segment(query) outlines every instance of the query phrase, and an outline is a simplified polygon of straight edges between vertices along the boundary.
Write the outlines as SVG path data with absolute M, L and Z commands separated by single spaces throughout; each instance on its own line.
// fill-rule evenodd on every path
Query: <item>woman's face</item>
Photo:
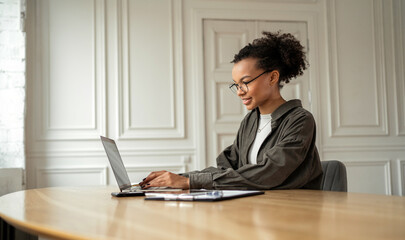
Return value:
M 272 83 L 271 76 L 273 72 L 269 72 L 262 75 L 252 82 L 248 83 L 248 90 L 249 91 L 245 92 L 240 89 L 237 91 L 237 95 L 241 98 L 243 103 L 249 111 L 258 107 L 262 114 L 267 114 L 266 110 L 272 102 L 272 98 L 279 94 L 278 87 L 275 87 L 274 80 Z M 232 71 L 232 77 L 234 82 L 240 86 L 249 81 L 255 78 L 265 71 L 262 69 L 258 69 L 256 66 L 257 59 L 253 58 L 246 58 L 234 64 Z M 278 94 L 274 94 L 274 90 L 278 92 Z

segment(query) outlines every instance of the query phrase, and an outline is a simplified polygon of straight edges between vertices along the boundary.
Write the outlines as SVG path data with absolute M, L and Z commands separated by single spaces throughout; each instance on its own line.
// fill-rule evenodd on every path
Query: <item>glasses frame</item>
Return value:
M 229 85 L 229 88 L 233 93 L 238 94 L 236 93 L 240 90 L 239 89 L 243 91 L 245 93 L 247 93 L 249 91 L 248 84 L 252 82 L 260 77 L 266 73 L 271 72 L 271 70 L 267 70 L 265 71 L 256 77 L 246 82 L 242 82 L 245 86 L 246 87 L 246 91 L 245 91 L 242 89 L 244 88 L 239 85 L 241 84 L 233 83 Z M 236 91 L 232 89 L 235 85 Z

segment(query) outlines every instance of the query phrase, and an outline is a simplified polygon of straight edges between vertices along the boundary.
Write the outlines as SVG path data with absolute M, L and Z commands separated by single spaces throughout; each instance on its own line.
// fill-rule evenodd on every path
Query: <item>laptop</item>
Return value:
M 135 196 L 144 196 L 145 192 L 154 191 L 152 192 L 161 191 L 180 191 L 183 189 L 175 189 L 164 187 L 151 187 L 146 190 L 142 189 L 139 185 L 135 184 L 131 184 L 127 171 L 124 165 L 117 147 L 115 141 L 106 137 L 100 136 L 103 145 L 115 177 L 120 190 L 120 192 L 113 192 L 110 194 L 116 197 Z

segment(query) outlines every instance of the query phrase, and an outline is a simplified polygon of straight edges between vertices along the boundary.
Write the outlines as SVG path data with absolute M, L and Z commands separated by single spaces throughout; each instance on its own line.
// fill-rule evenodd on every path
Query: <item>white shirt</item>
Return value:
M 271 114 L 263 114 L 265 115 L 260 115 L 259 126 L 254 142 L 249 151 L 249 162 L 252 164 L 257 164 L 257 158 L 258 152 L 261 146 L 265 139 L 271 132 L 271 118 L 272 120 Z

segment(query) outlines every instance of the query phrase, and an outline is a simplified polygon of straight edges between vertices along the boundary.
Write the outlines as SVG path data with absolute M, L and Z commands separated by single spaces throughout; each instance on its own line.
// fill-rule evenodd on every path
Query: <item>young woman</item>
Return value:
M 292 79 L 302 75 L 307 66 L 306 59 L 302 44 L 290 34 L 263 32 L 264 37 L 255 40 L 246 46 L 234 57 L 232 73 L 233 82 L 230 87 L 241 99 L 246 108 L 250 111 L 242 121 L 235 140 L 233 144 L 225 149 L 217 158 L 217 167 L 210 167 L 203 170 L 186 173 L 178 175 L 167 171 L 152 172 L 140 183 L 144 188 L 164 186 L 187 189 L 192 188 L 219 189 L 288 189 L 299 188 L 320 189 L 322 174 L 321 164 L 315 143 L 316 133 L 315 121 L 311 113 L 302 108 L 300 100 L 292 100 L 287 102 L 280 94 L 280 89 Z

